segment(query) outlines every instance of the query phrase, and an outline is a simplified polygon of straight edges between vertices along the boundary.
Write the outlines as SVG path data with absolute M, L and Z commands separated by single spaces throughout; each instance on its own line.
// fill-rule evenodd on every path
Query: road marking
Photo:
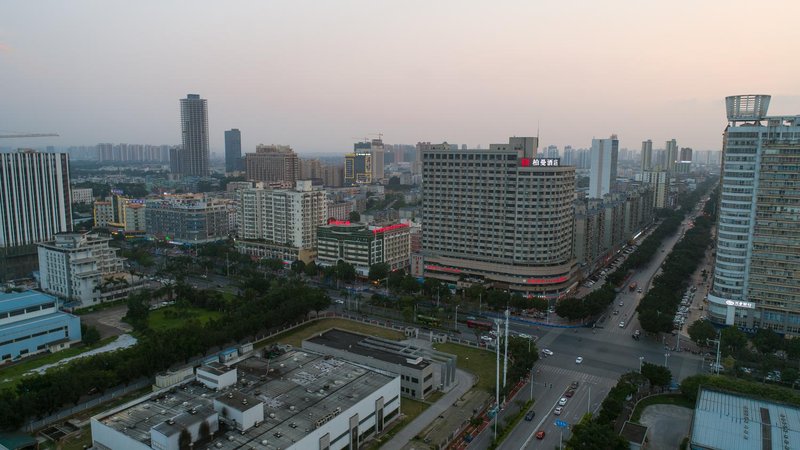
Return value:
M 524 450 L 540 428 L 545 421 L 550 419 L 550 415 L 557 405 L 560 400 L 560 396 L 555 402 L 551 408 L 537 425 L 528 437 L 520 448 L 520 450 Z

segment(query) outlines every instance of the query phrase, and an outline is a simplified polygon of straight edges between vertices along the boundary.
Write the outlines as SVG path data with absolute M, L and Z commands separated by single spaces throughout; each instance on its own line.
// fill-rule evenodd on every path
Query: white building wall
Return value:
M 91 426 L 92 439 L 94 443 L 102 445 L 108 449 L 119 450 L 151 450 L 151 447 L 109 427 L 95 419 L 91 419 Z

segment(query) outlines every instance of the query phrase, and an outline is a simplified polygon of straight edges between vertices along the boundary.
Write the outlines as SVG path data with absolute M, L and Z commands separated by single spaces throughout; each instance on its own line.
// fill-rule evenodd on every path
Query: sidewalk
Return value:
M 380 448 L 383 450 L 400 450 L 418 434 L 422 431 L 439 416 L 446 412 L 452 405 L 468 391 L 471 389 L 475 381 L 473 375 L 458 368 L 456 372 L 457 385 L 436 402 L 424 411 L 413 421 L 407 425 L 401 430 L 389 441 Z

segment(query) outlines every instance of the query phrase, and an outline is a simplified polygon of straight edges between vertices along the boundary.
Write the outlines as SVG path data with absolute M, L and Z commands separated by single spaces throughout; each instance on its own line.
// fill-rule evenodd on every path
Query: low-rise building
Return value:
M 399 342 L 360 334 L 334 328 L 313 336 L 303 341 L 302 345 L 303 349 L 325 354 L 389 372 L 401 374 L 401 393 L 406 397 L 423 400 L 437 390 L 449 390 L 455 381 L 456 356 L 450 354 L 411 345 L 406 342 Z
M 388 372 L 374 370 L 336 358 L 305 351 L 290 351 L 270 359 L 254 356 L 241 360 L 234 366 L 237 376 L 232 386 L 214 390 L 195 380 L 158 391 L 93 417 L 91 421 L 93 448 L 100 449 L 147 450 L 178 450 L 184 448 L 207 448 L 225 450 L 252 448 L 296 450 L 335 450 L 359 448 L 400 416 L 400 378 Z
M 20 358 L 47 351 L 55 351 L 67 348 L 72 344 L 81 340 L 80 318 L 59 310 L 59 303 L 56 298 L 36 291 L 25 291 L 18 293 L 0 293 L 0 362 L 14 361 Z
M 91 188 L 72 188 L 71 193 L 71 199 L 72 203 L 88 204 L 92 204 L 93 200 L 93 192 Z
M 387 263 L 391 270 L 403 269 L 408 267 L 410 259 L 410 227 L 406 224 L 395 224 L 384 227 L 371 227 L 361 224 L 352 224 L 348 221 L 332 221 L 328 225 L 319 227 L 317 231 L 317 263 L 322 266 L 330 266 L 335 265 L 341 260 L 353 265 L 361 275 L 367 275 L 371 265 L 379 263 Z
M 123 262 L 124 258 L 117 256 L 117 250 L 109 246 L 110 238 L 102 237 L 95 233 L 59 233 L 54 240 L 38 244 L 40 283 L 42 290 L 67 300 L 79 302 L 83 306 L 88 306 L 124 295 L 137 283 L 130 275 L 124 272 Z
M 103 228 L 107 228 L 110 222 L 111 223 L 115 221 L 114 212 L 114 207 L 112 201 L 94 201 L 94 227 Z

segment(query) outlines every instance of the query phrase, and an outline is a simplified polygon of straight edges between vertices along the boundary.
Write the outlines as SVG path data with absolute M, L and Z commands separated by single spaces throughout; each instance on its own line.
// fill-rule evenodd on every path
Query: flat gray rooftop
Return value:
M 421 349 L 410 344 L 362 335 L 335 328 L 322 332 L 305 340 L 313 343 L 340 350 L 344 350 L 359 355 L 374 358 L 393 364 L 397 364 L 416 369 L 422 369 L 428 366 L 429 362 L 425 359 L 417 364 L 408 362 L 408 360 L 427 356 Z
M 744 450 L 799 449 L 800 445 L 800 411 L 798 407 L 740 395 L 707 389 L 701 389 L 695 410 L 691 433 L 691 444 L 703 449 Z
M 142 398 L 121 408 L 94 417 L 99 421 L 149 446 L 151 428 L 192 410 L 201 411 L 201 407 L 213 407 L 214 398 L 225 396 L 229 392 L 262 402 L 264 406 L 264 422 L 242 434 L 238 431 L 215 435 L 212 445 L 216 449 L 263 448 L 286 448 L 298 441 L 315 428 L 315 421 L 339 409 L 344 412 L 363 398 L 391 381 L 392 377 L 337 359 L 303 351 L 292 351 L 269 360 L 253 356 L 236 364 L 238 380 L 236 385 L 216 392 L 195 381 Z

